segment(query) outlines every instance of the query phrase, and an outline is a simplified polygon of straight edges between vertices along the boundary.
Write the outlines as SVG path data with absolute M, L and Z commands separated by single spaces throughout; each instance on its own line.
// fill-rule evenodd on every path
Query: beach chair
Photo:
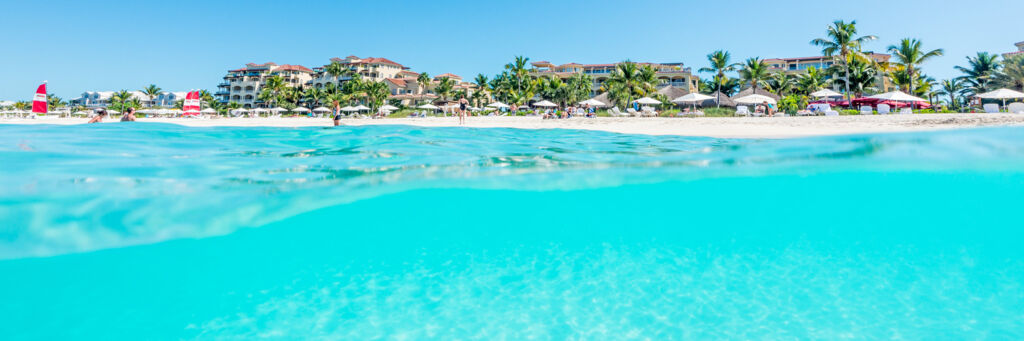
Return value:
M 829 111 L 825 111 L 824 114 L 826 116 L 839 116 L 839 112 L 834 110 L 827 110 Z
M 860 109 L 860 114 L 863 115 L 871 115 L 873 114 L 873 110 L 871 106 L 861 106 Z
M 990 104 L 985 104 L 984 103 L 983 108 L 986 113 L 998 113 L 1000 112 L 999 107 L 999 105 L 994 103 L 988 103 Z
M 634 109 L 632 108 L 627 108 L 627 110 L 628 116 L 637 117 L 641 116 L 639 115 L 641 114 Z
M 1008 112 L 1013 113 L 1024 113 L 1024 103 L 1018 102 L 1014 102 L 1016 103 L 1012 103 L 1007 106 Z
M 644 106 L 641 111 L 641 115 L 644 117 L 653 117 L 657 116 L 657 112 L 651 107 L 647 106 Z
M 889 114 L 890 112 L 890 106 L 886 104 L 879 104 L 877 107 L 878 114 L 881 115 Z
M 750 116 L 751 114 L 748 107 L 746 106 L 737 106 L 737 109 L 735 114 L 738 116 Z
M 899 113 L 900 114 L 913 114 L 913 112 L 911 108 L 902 108 Z

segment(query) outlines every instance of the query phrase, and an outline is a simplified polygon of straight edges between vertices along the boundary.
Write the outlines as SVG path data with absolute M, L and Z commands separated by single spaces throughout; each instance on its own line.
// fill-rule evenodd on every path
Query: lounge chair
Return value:
M 873 114 L 873 110 L 871 106 L 861 106 L 860 109 L 860 114 L 863 115 L 871 115 Z
M 751 114 L 748 107 L 746 106 L 737 106 L 737 109 L 735 114 L 738 116 L 750 116 Z
M 609 114 L 614 117 L 626 117 L 630 115 L 628 114 L 623 112 L 616 106 L 609 110 Z
M 891 109 L 889 105 L 885 104 L 879 104 L 877 107 L 878 114 L 881 115 L 889 114 Z
M 984 103 L 983 108 L 986 113 L 998 113 L 1000 112 L 999 107 L 999 105 L 994 103 L 988 103 L 990 104 L 985 104 Z
M 913 114 L 913 112 L 911 108 L 902 108 L 899 113 L 900 114 Z
M 641 111 L 641 115 L 644 117 L 655 117 L 658 115 L 656 111 L 651 107 L 647 106 L 644 106 Z
M 1008 112 L 1013 113 L 1024 113 L 1024 103 L 1018 102 L 1014 102 L 1016 103 L 1012 103 L 1007 106 Z
M 825 111 L 824 114 L 826 116 L 839 116 L 839 112 L 834 110 L 827 110 L 829 111 Z
M 640 113 L 634 109 L 632 108 L 627 108 L 627 110 L 628 116 L 637 117 L 641 116 L 640 115 Z

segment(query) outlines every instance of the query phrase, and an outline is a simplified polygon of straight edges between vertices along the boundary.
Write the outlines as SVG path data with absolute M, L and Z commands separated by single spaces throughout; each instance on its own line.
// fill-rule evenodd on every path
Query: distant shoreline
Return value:
M 633 134 L 695 136 L 725 138 L 785 138 L 868 133 L 923 131 L 991 126 L 1024 126 L 1024 114 L 914 114 L 910 115 L 889 115 L 821 117 L 718 117 L 696 118 L 611 118 L 605 117 L 544 120 L 538 117 L 470 117 L 464 127 L 479 128 L 562 129 L 581 129 Z M 290 118 L 224 118 L 202 119 L 164 118 L 139 118 L 139 122 L 169 123 L 195 127 L 214 127 L 223 126 L 246 127 L 329 127 L 333 122 L 328 118 L 316 118 L 294 117 Z M 456 117 L 431 117 L 427 118 L 343 119 L 342 123 L 349 126 L 376 125 L 409 125 L 427 127 L 459 127 Z M 0 124 L 84 124 L 88 120 L 81 118 L 44 118 L 40 119 L 0 119 Z M 117 123 L 116 117 L 110 117 L 104 123 Z

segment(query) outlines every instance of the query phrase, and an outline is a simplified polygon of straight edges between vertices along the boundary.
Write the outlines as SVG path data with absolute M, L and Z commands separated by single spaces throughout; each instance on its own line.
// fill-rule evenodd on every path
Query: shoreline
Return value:
M 609 117 L 544 120 L 538 117 L 501 117 L 481 116 L 469 117 L 463 127 L 478 128 L 563 129 L 593 130 L 631 134 L 693 136 L 723 138 L 786 138 L 873 133 L 927 131 L 996 126 L 1024 126 L 1024 114 L 935 114 L 850 116 L 772 117 L 632 118 L 613 118 Z M 137 122 L 167 123 L 196 127 L 325 127 L 333 126 L 330 118 L 282 117 L 278 118 L 223 118 L 201 119 L 165 118 L 140 118 Z M 459 127 L 457 117 L 361 119 L 343 119 L 341 124 L 349 126 L 378 125 L 408 125 L 426 127 Z M 42 118 L 38 119 L 0 119 L 0 124 L 54 124 L 61 125 L 84 124 L 89 119 L 81 118 Z M 104 123 L 118 123 L 117 118 L 108 118 Z

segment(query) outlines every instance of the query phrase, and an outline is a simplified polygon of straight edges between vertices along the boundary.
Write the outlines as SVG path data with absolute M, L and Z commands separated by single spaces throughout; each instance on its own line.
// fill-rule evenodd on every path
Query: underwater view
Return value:
M 200 128 L 158 123 L 128 123 L 88 126 L 0 125 L 0 333 L 4 340 L 466 340 L 912 339 L 1024 340 L 1024 198 L 1024 127 L 783 139 L 743 139 L 634 135 L 582 130 L 384 126 L 321 128 Z

